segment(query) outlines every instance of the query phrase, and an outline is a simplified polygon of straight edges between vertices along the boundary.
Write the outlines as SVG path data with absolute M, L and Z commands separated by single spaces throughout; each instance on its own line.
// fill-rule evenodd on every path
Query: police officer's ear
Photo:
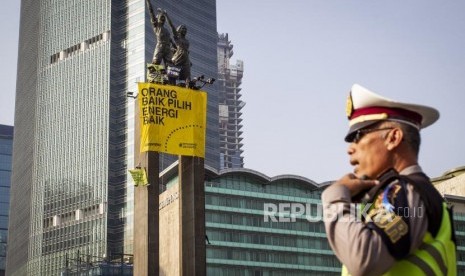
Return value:
M 390 151 L 398 147 L 401 143 L 403 139 L 404 135 L 403 131 L 400 128 L 396 127 L 392 128 L 394 129 L 389 130 L 385 137 L 385 142 L 386 148 Z

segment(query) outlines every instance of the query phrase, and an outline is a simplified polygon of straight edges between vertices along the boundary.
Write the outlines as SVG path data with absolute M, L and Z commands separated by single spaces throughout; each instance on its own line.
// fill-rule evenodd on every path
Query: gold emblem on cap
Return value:
M 350 93 L 347 99 L 346 104 L 346 114 L 349 119 L 352 115 L 354 110 L 353 105 L 351 94 L 352 93 Z

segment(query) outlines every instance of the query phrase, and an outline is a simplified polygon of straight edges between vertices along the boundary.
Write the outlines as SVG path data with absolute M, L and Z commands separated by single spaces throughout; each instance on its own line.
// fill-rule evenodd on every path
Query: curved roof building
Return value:
M 327 241 L 322 219 L 321 192 L 325 184 L 319 184 L 307 178 L 294 175 L 282 175 L 271 177 L 254 170 L 243 168 L 220 170 L 205 166 L 205 213 L 207 241 L 207 275 L 339 275 L 341 265 L 332 252 Z M 177 166 L 172 166 L 160 174 L 167 195 L 176 193 L 178 183 Z M 163 214 L 160 210 L 160 227 L 162 227 Z M 160 203 L 164 197 L 174 198 L 162 194 Z M 168 231 L 160 229 L 160 233 Z

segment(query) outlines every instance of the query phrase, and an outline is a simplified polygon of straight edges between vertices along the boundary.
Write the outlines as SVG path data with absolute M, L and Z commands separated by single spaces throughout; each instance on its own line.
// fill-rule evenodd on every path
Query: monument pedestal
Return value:
M 205 177 L 204 166 L 204 159 L 199 157 L 181 156 L 179 163 L 179 180 L 180 202 L 180 230 L 179 234 L 180 244 L 180 260 L 181 275 L 206 275 L 206 264 L 205 223 L 205 196 L 204 181 Z
M 135 187 L 134 192 L 134 246 L 133 250 L 134 256 L 134 275 L 145 276 L 159 275 L 159 212 L 158 208 L 159 204 L 159 154 L 155 152 L 145 152 L 141 162 L 141 167 L 146 168 L 149 185 L 143 186 Z

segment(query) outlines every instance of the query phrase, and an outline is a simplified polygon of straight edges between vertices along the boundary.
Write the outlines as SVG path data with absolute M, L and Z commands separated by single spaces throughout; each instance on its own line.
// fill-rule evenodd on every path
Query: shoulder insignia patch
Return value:
M 401 239 L 405 235 L 408 233 L 408 226 L 402 218 L 394 213 L 387 210 L 382 206 L 381 208 L 372 209 L 368 215 L 369 219 L 381 230 L 388 236 L 392 243 L 395 243 Z
M 380 230 L 383 231 L 393 244 L 397 242 L 404 236 L 408 234 L 408 226 L 404 219 L 395 213 L 395 208 L 393 204 L 398 194 L 401 189 L 401 185 L 397 183 L 392 183 L 385 188 L 378 196 L 375 200 L 371 209 L 368 214 L 368 222 L 373 222 L 376 227 Z

